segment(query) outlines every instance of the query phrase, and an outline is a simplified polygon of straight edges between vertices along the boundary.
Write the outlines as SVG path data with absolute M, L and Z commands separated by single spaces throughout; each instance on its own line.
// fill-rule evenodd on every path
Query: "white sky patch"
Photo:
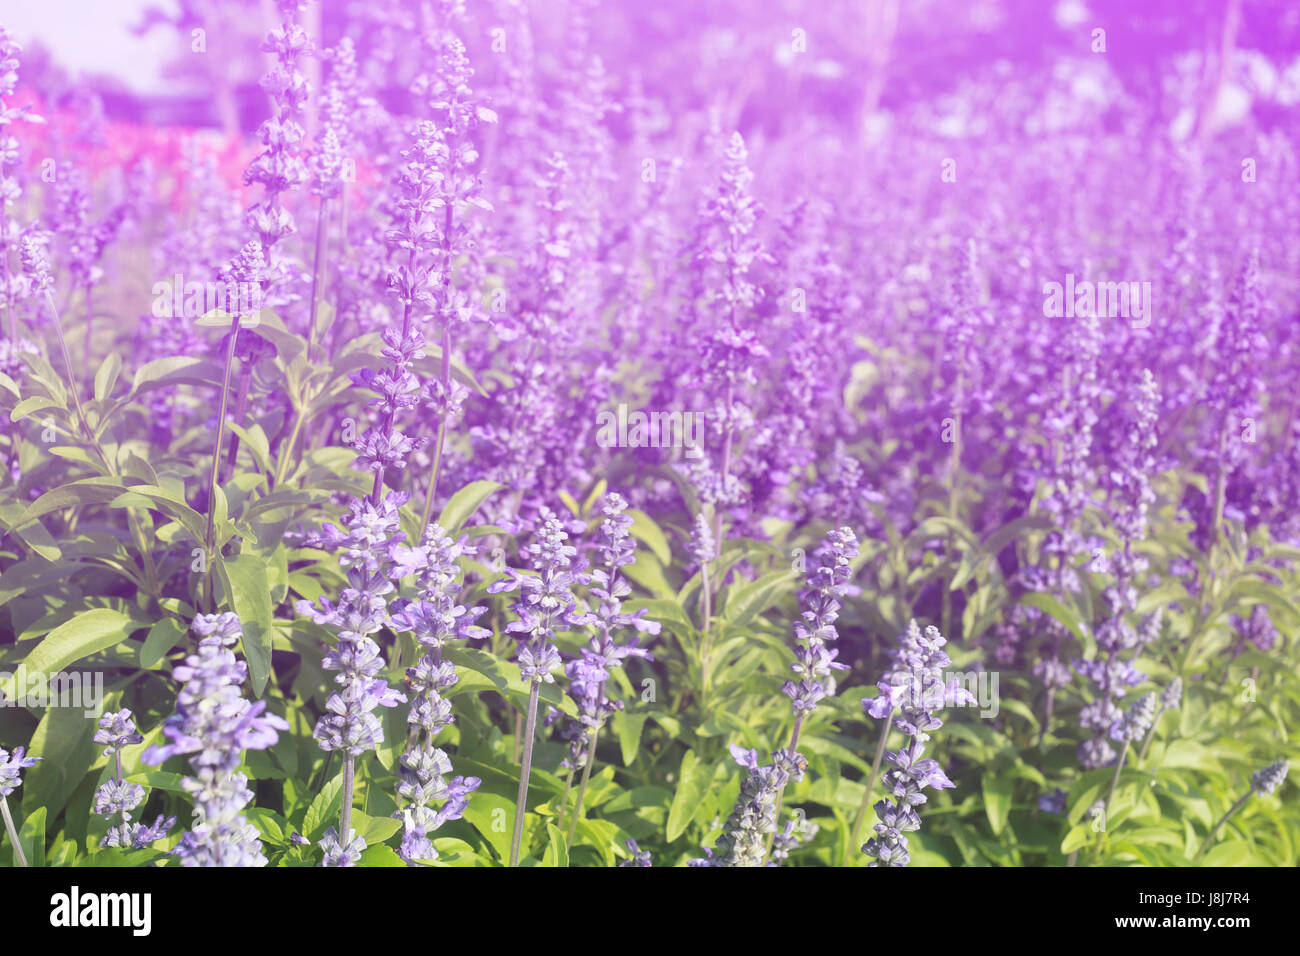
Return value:
M 5 3 L 2 18 L 6 26 L 25 48 L 38 41 L 52 52 L 55 62 L 75 76 L 83 72 L 103 73 L 116 77 L 136 92 L 157 92 L 167 88 L 160 71 L 168 60 L 174 58 L 183 40 L 174 30 L 161 25 L 141 36 L 134 35 L 129 28 L 142 22 L 145 9 L 152 5 L 175 13 L 175 0 L 40 0 L 36 2 Z

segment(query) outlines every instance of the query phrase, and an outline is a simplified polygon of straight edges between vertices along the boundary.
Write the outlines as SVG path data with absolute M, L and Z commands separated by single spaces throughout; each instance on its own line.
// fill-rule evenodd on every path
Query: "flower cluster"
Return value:
M 394 552 L 396 571 L 402 576 L 413 572 L 419 588 L 415 601 L 395 603 L 392 624 L 394 630 L 412 632 L 426 652 L 415 665 L 407 670 L 407 681 L 413 693 L 408 719 L 410 735 L 406 752 L 400 757 L 401 777 L 397 793 L 410 803 L 401 811 L 405 831 L 399 854 L 409 863 L 438 858 L 429 836 L 447 822 L 461 817 L 470 795 L 482 782 L 477 778 L 460 776 L 447 780 L 452 767 L 448 755 L 433 743 L 442 730 L 454 721 L 449 700 L 442 695 L 459 680 L 453 664 L 441 655 L 450 642 L 489 637 L 491 632 L 472 623 L 487 610 L 483 607 L 468 608 L 455 602 L 460 558 L 476 553 L 464 536 L 455 541 L 437 524 L 427 526 L 422 544 L 417 548 L 395 547 Z
M 22 784 L 21 771 L 34 766 L 43 758 L 26 756 L 26 748 L 20 746 L 15 748 L 11 753 L 0 748 L 0 798 L 8 797 Z
M 274 285 L 284 278 L 285 264 L 272 256 L 273 246 L 297 230 L 292 212 L 280 202 L 282 194 L 298 187 L 307 179 L 307 168 L 297 151 L 306 135 L 303 121 L 310 90 L 306 79 L 298 67 L 298 59 L 311 52 L 311 44 L 305 30 L 296 21 L 300 0 L 277 0 L 282 22 L 268 32 L 262 44 L 262 51 L 275 54 L 275 65 L 260 81 L 261 88 L 270 96 L 277 111 L 260 125 L 258 133 L 264 149 L 244 172 L 244 185 L 258 183 L 265 189 L 262 199 L 247 210 L 246 223 L 258 236 L 267 261 L 268 284 Z
M 106 713 L 99 720 L 94 742 L 105 747 L 103 754 L 114 759 L 114 776 L 99 787 L 95 794 L 93 806 L 94 812 L 108 818 L 109 826 L 100 846 L 139 849 L 165 837 L 177 821 L 175 817 L 165 818 L 160 814 L 152 826 L 130 823 L 130 813 L 145 800 L 145 788 L 123 780 L 121 751 L 127 746 L 142 743 L 144 738 L 138 733 L 130 709 Z
M 517 659 L 523 681 L 538 683 L 554 683 L 553 671 L 561 665 L 560 656 L 554 642 L 557 624 L 575 628 L 595 624 L 599 618 L 584 609 L 573 591 L 573 586 L 586 583 L 591 579 L 585 572 L 586 560 L 577 557 L 577 547 L 566 543 L 569 538 L 556 515 L 544 509 L 536 544 L 521 553 L 521 558 L 531 554 L 535 575 L 529 575 L 507 568 L 503 577 L 489 586 L 489 594 L 519 592 L 519 599 L 510 606 L 519 619 L 508 624 L 506 630 L 515 635 L 519 645 Z
M 299 613 L 338 632 L 338 644 L 323 657 L 324 669 L 339 672 L 334 680 L 338 688 L 327 701 L 327 712 L 317 723 L 313 734 L 324 751 L 338 750 L 354 757 L 375 749 L 384 739 L 383 727 L 374 712 L 379 707 L 393 707 L 407 699 L 378 676 L 385 664 L 381 649 L 372 637 L 388 620 L 388 599 L 395 589 L 386 573 L 391 563 L 391 551 L 401 539 L 398 509 L 404 496 L 394 493 L 375 503 L 368 499 L 353 499 L 341 521 L 342 529 L 327 524 L 314 542 L 339 553 L 340 564 L 347 569 L 348 586 L 341 591 L 338 606 L 322 597 L 319 608 L 304 600 L 298 603 Z
M 713 848 L 706 848 L 704 857 L 691 860 L 690 866 L 733 867 L 761 867 L 766 864 L 767 840 L 777 829 L 778 803 L 789 782 L 801 780 L 808 765 L 802 756 L 786 748 L 772 753 L 772 763 L 759 765 L 757 751 L 730 745 L 732 756 L 747 771 L 736 805 L 724 824 L 722 833 Z
M 917 830 L 922 822 L 915 808 L 927 801 L 923 788 L 945 789 L 955 787 L 934 759 L 922 756 L 931 732 L 943 725 L 936 712 L 945 706 L 975 704 L 974 696 L 955 679 L 945 684 L 943 669 L 952 662 L 943 648 L 947 641 L 935 627 L 928 625 L 923 633 L 914 619 L 892 653 L 893 665 L 878 685 L 881 695 L 863 700 L 864 710 L 875 719 L 889 720 L 909 737 L 906 746 L 884 756 L 891 768 L 881 778 L 890 797 L 874 804 L 879 823 L 874 826 L 876 834 L 861 848 L 872 860 L 871 866 L 906 866 L 910 860 L 906 833 Z
M 622 702 L 608 699 L 605 691 L 610 672 L 632 657 L 653 660 L 649 653 L 638 646 L 639 636 L 622 645 L 615 642 L 613 634 L 629 626 L 642 633 L 659 634 L 660 624 L 645 620 L 645 609 L 630 614 L 622 611 L 623 600 L 631 594 L 631 586 L 619 573 L 619 569 L 634 562 L 634 547 L 629 530 L 634 520 L 626 513 L 627 503 L 619 493 L 610 492 L 604 498 L 598 548 L 602 564 L 590 572 L 589 578 L 596 632 L 578 656 L 565 665 L 565 674 L 570 680 L 568 691 L 577 704 L 579 725 L 571 738 L 569 755 L 563 765 L 573 769 L 583 769 L 587 760 L 590 741 L 607 719 L 623 707 Z
M 1148 507 L 1154 500 L 1149 477 L 1156 470 L 1154 452 L 1156 445 L 1155 424 L 1160 395 L 1152 373 L 1145 368 L 1131 395 L 1125 434 L 1109 473 L 1112 521 L 1121 538 L 1121 546 L 1109 564 L 1115 580 L 1103 593 L 1110 615 L 1097 629 L 1098 658 L 1076 661 L 1076 669 L 1096 686 L 1096 698 L 1080 711 L 1080 724 L 1094 735 L 1079 746 L 1079 761 L 1087 768 L 1098 768 L 1113 761 L 1117 753 L 1105 737 L 1126 741 L 1134 737 L 1116 736 L 1117 730 L 1131 727 L 1115 701 L 1122 696 L 1144 678 L 1122 654 L 1156 640 L 1162 620 L 1159 611 L 1136 630 L 1128 620 L 1137 608 L 1136 576 L 1146 569 L 1146 561 L 1134 553 L 1134 545 L 1146 537 Z
M 244 749 L 264 750 L 276 743 L 279 731 L 290 729 L 282 717 L 266 712 L 266 701 L 251 703 L 242 696 L 241 686 L 247 679 L 247 664 L 237 658 L 231 649 L 240 641 L 243 632 L 237 615 L 229 612 L 196 616 L 190 629 L 200 639 L 196 650 L 172 671 L 175 678 L 183 684 L 177 696 L 177 711 L 165 721 L 162 730 L 168 743 L 148 747 L 142 758 L 146 764 L 159 765 L 174 756 L 189 755 L 192 772 L 182 783 L 195 802 L 194 824 L 174 850 L 184 866 L 215 867 L 265 866 L 260 836 L 242 813 L 253 797 L 246 776 L 238 771 Z
M 837 662 L 838 651 L 827 646 L 839 637 L 835 626 L 841 605 L 840 601 L 852 588 L 850 563 L 858 555 L 858 542 L 851 528 L 844 527 L 831 532 L 814 556 L 820 559 L 819 565 L 808 574 L 807 586 L 800 594 L 801 618 L 793 625 L 797 646 L 793 670 L 798 681 L 787 681 L 781 690 L 790 699 L 795 718 L 800 721 L 815 709 L 820 700 L 835 693 L 834 670 L 847 670 L 847 665 Z
M 1251 777 L 1251 788 L 1253 792 L 1271 795 L 1284 784 L 1289 768 L 1289 761 L 1281 760 L 1253 773 Z

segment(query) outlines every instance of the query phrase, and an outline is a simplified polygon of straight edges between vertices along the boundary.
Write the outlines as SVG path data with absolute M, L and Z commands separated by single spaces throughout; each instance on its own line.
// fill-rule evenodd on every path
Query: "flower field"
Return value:
M 0 867 L 1070 867 L 1297 866 L 1300 822 L 1288 769 L 1300 727 L 1300 160 L 1292 99 L 1300 30 L 1275 3 L 1228 0 L 1163 32 L 1111 2 L 1042 4 L 1044 40 L 1011 23 L 1019 3 L 595 3 L 582 0 L 187 0 L 159 5 L 139 29 L 169 39 L 186 110 L 67 74 L 0 24 Z M 1231 113 L 1227 90 L 1248 90 L 1253 107 Z

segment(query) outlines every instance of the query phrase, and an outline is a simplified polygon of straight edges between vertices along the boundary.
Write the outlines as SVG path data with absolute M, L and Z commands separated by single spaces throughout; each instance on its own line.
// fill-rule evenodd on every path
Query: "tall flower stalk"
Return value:
M 432 514 L 449 423 L 459 412 L 468 391 L 451 377 L 453 331 L 468 322 L 478 310 L 469 295 L 452 288 L 453 262 L 473 247 L 473 236 L 465 214 L 471 207 L 491 211 L 492 205 L 483 195 L 482 185 L 473 169 L 479 153 L 471 135 L 478 126 L 497 123 L 496 113 L 484 105 L 468 84 L 473 75 L 463 42 L 450 30 L 449 21 L 424 38 L 437 66 L 434 71 L 417 76 L 411 92 L 425 98 L 434 120 L 429 129 L 433 136 L 428 158 L 432 175 L 426 181 L 425 209 L 441 210 L 441 217 L 431 217 L 428 233 L 422 237 L 423 250 L 432 254 L 436 271 L 432 277 L 433 307 L 441 326 L 439 378 L 427 385 L 423 397 L 427 407 L 438 419 L 431 470 L 420 525 L 427 525 Z M 453 10 L 443 10 L 443 20 L 450 21 Z
M 793 669 L 796 679 L 785 682 L 781 692 L 790 699 L 794 722 L 789 745 L 773 753 L 771 764 L 759 766 L 756 751 L 731 746 L 732 756 L 748 771 L 738 802 L 723 827 L 722 836 L 704 858 L 692 861 L 692 865 L 728 867 L 763 867 L 776 834 L 784 792 L 789 781 L 801 779 L 808 762 L 796 751 L 804 722 L 823 699 L 836 693 L 834 671 L 848 668 L 835 660 L 839 652 L 827 646 L 838 638 L 836 626 L 842 598 L 851 590 L 851 563 L 858 553 L 858 542 L 852 530 L 846 527 L 831 531 L 814 555 L 820 561 L 808 575 L 806 588 L 800 593 L 801 616 L 794 626 L 796 648 Z
M 1081 764 L 1089 769 L 1108 765 L 1117 755 L 1107 738 L 1121 739 L 1114 734 L 1123 719 L 1116 701 L 1143 678 L 1122 654 L 1155 640 L 1162 620 L 1158 612 L 1138 630 L 1129 622 L 1137 607 L 1136 577 L 1146 568 L 1146 560 L 1134 552 L 1134 546 L 1146 537 L 1148 508 L 1155 498 L 1149 476 L 1157 469 L 1154 454 L 1157 442 L 1155 431 L 1159 394 L 1153 375 L 1145 368 L 1130 400 L 1126 433 L 1109 474 L 1112 519 L 1123 544 L 1110 562 L 1115 581 L 1103 592 L 1111 615 L 1097 628 L 1098 657 L 1091 661 L 1076 661 L 1076 669 L 1096 685 L 1096 698 L 1080 711 L 1080 722 L 1093 736 L 1078 747 Z
M 875 835 L 860 848 L 871 860 L 870 866 L 906 866 L 910 861 L 906 833 L 918 830 L 922 822 L 916 808 L 927 800 L 923 788 L 946 789 L 954 787 L 936 760 L 922 756 L 931 733 L 943 725 L 937 713 L 946 706 L 959 706 L 976 703 L 973 695 L 954 678 L 946 683 L 944 670 L 952 661 L 942 648 L 947 642 L 937 628 L 928 625 L 923 632 L 913 619 L 894 652 L 893 665 L 878 684 L 881 694 L 861 701 L 866 712 L 874 718 L 886 721 L 881 740 L 891 725 L 906 734 L 907 742 L 897 751 L 883 755 L 890 768 L 881 778 L 887 797 L 873 806 L 879 821 L 874 827 Z M 865 784 L 864 804 L 871 796 L 877 763 Z
M 175 755 L 190 755 L 191 774 L 181 782 L 195 804 L 194 824 L 172 852 L 188 867 L 258 867 L 267 864 L 258 832 L 242 813 L 253 797 L 245 774 L 238 772 L 244 750 L 264 750 L 278 742 L 278 732 L 290 729 L 284 718 L 266 712 L 266 701 L 248 702 L 240 690 L 248 675 L 247 663 L 236 658 L 233 650 L 243 635 L 238 615 L 227 613 L 196 616 L 190 629 L 200 639 L 196 651 L 175 668 L 172 675 L 183 684 L 177 698 L 177 711 L 165 721 L 162 731 L 168 743 L 149 747 L 141 757 L 146 764 L 159 765 Z
M 1210 849 L 1218 833 L 1229 819 L 1256 793 L 1271 795 L 1284 784 L 1289 768 L 1289 761 L 1281 760 L 1253 773 L 1251 777 L 1250 787 L 1212 827 L 1193 860 L 1199 860 Z
M 647 651 L 637 646 L 639 636 L 622 645 L 615 643 L 614 634 L 627 626 L 652 635 L 660 632 L 659 623 L 644 620 L 646 609 L 630 614 L 623 611 L 623 601 L 631 592 L 631 587 L 618 570 L 634 562 L 634 546 L 629 529 L 633 523 L 626 500 L 616 492 L 610 492 L 603 500 L 599 550 L 602 564 L 590 573 L 590 593 L 595 599 L 596 633 L 577 658 L 566 665 L 565 672 L 570 679 L 569 693 L 574 697 L 578 710 L 578 724 L 566 763 L 570 770 L 570 781 L 575 770 L 581 769 L 582 774 L 567 838 L 571 845 L 582 812 L 585 795 L 595 759 L 595 750 L 601 729 L 610 716 L 623 709 L 623 703 L 606 697 L 606 686 L 612 669 L 623 666 L 628 657 L 653 659 Z M 561 806 L 561 828 L 566 807 Z
M 441 655 L 450 642 L 490 637 L 491 631 L 473 624 L 487 609 L 456 604 L 460 557 L 476 554 L 464 536 L 454 541 L 439 525 L 428 525 L 422 544 L 415 548 L 396 547 L 395 554 L 398 574 L 414 573 L 419 586 L 417 599 L 396 604 L 391 624 L 395 630 L 412 632 L 426 652 L 406 674 L 413 693 L 408 719 L 410 738 L 402 758 L 398 794 L 410 803 L 400 811 L 405 831 L 399 853 L 408 864 L 438 858 L 430 836 L 446 822 L 461 818 L 471 793 L 481 784 L 480 778 L 460 776 L 447 780 L 452 768 L 449 756 L 434 744 L 439 733 L 454 721 L 450 702 L 442 695 L 459 680 L 453 663 Z
M 702 348 L 702 377 L 716 403 L 711 422 L 721 441 L 720 455 L 715 465 L 707 456 L 696 460 L 690 471 L 702 501 L 713 507 L 713 538 L 720 552 L 725 544 L 723 530 L 725 510 L 743 503 L 743 489 L 735 472 L 735 438 L 753 423 L 753 414 L 744 401 L 745 389 L 756 384 L 755 366 L 768 353 L 753 329 L 741 322 L 760 298 L 760 291 L 749 275 L 752 266 L 765 258 L 761 244 L 754 234 L 761 209 L 749 190 L 753 179 L 744 138 L 736 131 L 727 141 L 723 151 L 723 167 L 717 192 L 702 212 L 695 258 L 698 266 L 716 262 L 720 275 L 708 305 L 719 317 Z M 708 620 L 703 623 L 708 634 Z
M 569 537 L 555 515 L 543 508 L 536 544 L 521 553 L 521 557 L 530 557 L 535 574 L 529 575 L 507 568 L 504 577 L 488 587 L 489 593 L 519 592 L 519 599 L 510 606 L 519 619 L 507 625 L 506 631 L 515 634 L 519 645 L 516 660 L 523 680 L 529 684 L 530 691 L 525 723 L 523 751 L 509 864 L 513 868 L 519 861 L 535 738 L 537 710 L 541 684 L 555 682 L 553 672 L 561 663 L 555 640 L 557 626 L 580 627 L 596 623 L 597 619 L 582 609 L 573 587 L 589 580 L 584 573 L 586 562 L 578 557 L 576 547 L 566 543 Z
M 274 249 L 280 241 L 296 232 L 295 218 L 281 200 L 283 194 L 300 186 L 308 177 L 307 167 L 297 152 L 306 135 L 303 123 L 310 87 L 298 66 L 298 60 L 312 50 L 306 30 L 296 22 L 298 12 L 308 0 L 275 0 L 281 15 L 281 23 L 267 32 L 261 47 L 263 51 L 275 54 L 275 65 L 260 80 L 261 87 L 271 98 L 275 112 L 258 127 L 258 135 L 264 148 L 243 173 L 244 185 L 260 184 L 263 188 L 261 199 L 246 211 L 245 224 L 256 234 L 264 264 L 259 290 L 266 294 L 286 278 L 286 264 Z M 238 316 L 234 316 L 230 333 L 232 340 L 228 353 L 221 405 L 225 410 L 235 338 L 240 335 Z M 230 462 L 236 461 L 239 443 L 238 434 L 231 437 Z M 219 440 L 215 455 L 220 458 L 222 447 Z M 237 417 L 243 418 L 242 397 Z M 209 500 L 210 515 L 214 502 Z
M 385 665 L 382 650 L 373 638 L 389 619 L 388 598 L 395 590 L 391 580 L 394 548 L 403 542 L 398 511 L 407 496 L 395 492 L 375 502 L 367 498 L 353 498 L 339 528 L 329 524 L 310 542 L 339 554 L 339 562 L 346 570 L 348 585 L 341 592 L 337 606 L 323 597 L 318 607 L 304 600 L 297 603 L 299 613 L 338 633 L 337 645 L 323 657 L 322 667 L 336 672 L 335 687 L 312 734 L 324 752 L 343 753 L 342 794 L 338 828 L 331 828 L 323 841 L 324 865 L 355 865 L 366 843 L 351 827 L 357 758 L 376 749 L 384 740 L 383 726 L 374 712 L 380 707 L 393 708 L 407 699 L 379 676 Z

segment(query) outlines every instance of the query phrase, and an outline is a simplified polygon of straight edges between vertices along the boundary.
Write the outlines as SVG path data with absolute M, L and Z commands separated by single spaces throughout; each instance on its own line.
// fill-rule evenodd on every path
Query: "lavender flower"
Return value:
M 1252 774 L 1251 781 L 1251 787 L 1252 791 L 1269 795 L 1282 786 L 1286 778 L 1289 768 L 1289 760 L 1280 760 Z
M 820 827 L 796 815 L 790 819 L 782 830 L 775 835 L 772 846 L 770 866 L 779 866 L 789 858 L 790 853 L 810 843 L 820 831 Z
M 388 597 L 395 589 L 384 572 L 392 561 L 392 550 L 401 539 L 398 511 L 402 496 L 391 495 L 376 504 L 364 499 L 353 499 L 341 521 L 343 531 L 328 524 L 313 542 L 340 553 L 340 562 L 347 570 L 348 586 L 341 592 L 338 606 L 322 598 L 320 608 L 301 600 L 297 610 L 318 624 L 339 629 L 338 645 L 323 658 L 324 669 L 340 672 L 334 681 L 339 688 L 327 700 L 327 713 L 319 719 L 313 734 L 324 751 L 341 750 L 353 758 L 374 749 L 385 740 L 382 727 L 374 712 L 379 707 L 393 707 L 407 699 L 377 676 L 385 665 L 381 649 L 370 636 L 378 632 L 388 619 Z
M 1151 692 L 1140 697 L 1127 712 L 1112 724 L 1110 731 L 1111 739 L 1122 742 L 1130 742 L 1144 738 L 1151 728 L 1157 716 L 1156 695 Z
M 1167 710 L 1173 710 L 1177 709 L 1181 706 L 1183 691 L 1183 683 L 1181 677 L 1175 677 L 1161 694 L 1161 708 Z
M 874 828 L 876 834 L 861 848 L 872 860 L 871 866 L 906 866 L 910 860 L 905 833 L 919 829 L 921 821 L 915 807 L 927 801 L 923 788 L 945 789 L 955 787 L 934 759 L 922 757 L 931 732 L 943 725 L 936 712 L 944 707 L 976 703 L 974 696 L 955 679 L 945 684 L 943 670 L 952 661 L 942 649 L 947 641 L 935 627 L 928 626 L 923 633 L 913 619 L 892 654 L 892 667 L 878 684 L 882 694 L 862 700 L 864 711 L 878 719 L 891 721 L 910 738 L 904 747 L 884 757 L 891 768 L 881 777 L 887 792 L 895 801 L 879 800 L 874 806 L 879 822 Z M 864 806 L 871 793 L 870 786 L 864 795 Z M 882 748 L 888 730 L 882 730 Z
M 283 718 L 266 712 L 266 701 L 251 703 L 241 696 L 240 687 L 247 678 L 247 665 L 230 651 L 243 636 L 238 616 L 232 612 L 196 616 L 190 628 L 200 639 L 197 649 L 172 671 L 176 679 L 184 683 L 177 697 L 177 711 L 164 722 L 163 733 L 169 743 L 148 747 L 143 756 L 144 763 L 159 765 L 176 755 L 189 755 L 193 774 L 183 779 L 183 787 L 195 800 L 195 822 L 174 851 L 184 866 L 247 867 L 267 864 L 257 831 L 241 813 L 253 797 L 244 774 L 237 772 L 245 749 L 267 749 L 278 740 L 278 731 L 290 729 Z
M 14 748 L 11 754 L 0 747 L 0 798 L 7 797 L 22 785 L 21 771 L 36 765 L 42 758 L 25 756 L 27 750 L 22 746 Z
M 488 587 L 488 593 L 520 592 L 520 598 L 510 606 L 519 619 L 507 625 L 506 631 L 515 634 L 519 647 L 517 659 L 523 680 L 535 683 L 554 683 L 552 671 L 560 665 L 559 654 L 553 643 L 556 625 L 579 627 L 596 623 L 598 619 L 580 607 L 580 601 L 572 590 L 575 585 L 589 582 L 585 560 L 577 557 L 577 548 L 567 543 L 569 536 L 553 513 L 544 508 L 537 543 L 531 550 L 533 567 L 539 574 L 527 576 L 507 567 L 504 577 Z
M 835 694 L 836 684 L 833 674 L 834 670 L 846 670 L 848 666 L 835 661 L 839 651 L 828 648 L 828 643 L 839 638 L 835 625 L 841 605 L 840 601 L 852 588 L 850 563 L 858 554 L 858 541 L 850 528 L 844 527 L 830 533 L 815 554 L 822 562 L 807 575 L 807 586 L 800 594 L 801 618 L 793 625 L 797 645 L 793 670 L 798 681 L 787 681 L 781 690 L 789 698 L 798 726 L 814 710 L 821 699 Z M 797 743 L 797 731 L 792 749 Z
M 408 863 L 438 858 L 429 836 L 446 822 L 461 818 L 470 794 L 482 782 L 476 777 L 445 779 L 452 769 L 449 757 L 433 743 L 440 732 L 454 721 L 450 703 L 442 694 L 459 680 L 452 663 L 441 658 L 450 641 L 489 637 L 491 632 L 472 623 L 487 610 L 483 607 L 467 608 L 455 602 L 459 558 L 476 553 L 464 537 L 454 541 L 437 524 L 430 524 L 419 548 L 394 548 L 395 577 L 414 572 L 420 589 L 416 601 L 402 603 L 391 617 L 395 630 L 412 632 L 427 652 L 406 674 L 414 694 L 408 719 L 410 734 L 407 750 L 401 757 L 401 780 L 397 793 L 411 802 L 401 812 L 405 831 L 399 853 Z M 442 802 L 436 811 L 432 805 Z
M 123 781 L 121 753 L 125 747 L 143 742 L 143 736 L 138 733 L 130 710 L 124 709 L 118 712 L 105 713 L 99 720 L 94 742 L 105 746 L 103 754 L 114 758 L 115 770 L 114 776 L 99 787 L 94 796 L 93 812 L 108 818 L 109 826 L 100 847 L 120 847 L 126 849 L 140 849 L 166 836 L 176 822 L 176 817 L 164 818 L 160 814 L 152 826 L 130 823 L 130 813 L 145 800 L 146 792 L 143 786 Z
M 569 756 L 563 765 L 573 769 L 583 769 L 587 764 L 589 743 L 608 718 L 623 708 L 622 702 L 610 700 L 604 692 L 612 669 L 623 666 L 626 660 L 633 657 L 654 660 L 648 652 L 638 646 L 639 635 L 622 645 L 615 642 L 613 634 L 629 626 L 640 633 L 659 634 L 660 624 L 645 620 L 645 608 L 631 615 L 622 610 L 623 600 L 631 594 L 631 587 L 618 570 L 634 561 L 634 547 L 629 530 L 634 520 L 626 514 L 627 502 L 620 494 L 611 491 L 603 501 L 599 544 L 602 566 L 591 571 L 589 577 L 596 631 L 588 645 L 580 650 L 579 656 L 564 666 L 570 681 L 569 692 L 578 706 L 579 728 L 571 739 Z
M 1038 804 L 1040 810 L 1049 814 L 1059 815 L 1065 812 L 1067 805 L 1067 794 L 1062 788 L 1054 788 L 1051 792 L 1043 794 L 1039 797 Z
M 651 867 L 652 863 L 650 851 L 641 851 L 636 840 L 629 838 L 624 842 L 630 854 L 629 858 L 622 861 L 617 865 L 620 867 Z
M 1109 474 L 1112 520 L 1123 542 L 1113 559 L 1114 582 L 1103 592 L 1111 615 L 1097 628 L 1098 657 L 1090 661 L 1076 661 L 1075 668 L 1097 686 L 1096 698 L 1080 711 L 1080 722 L 1093 736 L 1079 746 L 1079 758 L 1084 767 L 1095 768 L 1111 763 L 1117 756 L 1105 737 L 1126 741 L 1135 736 L 1116 737 L 1116 728 L 1133 729 L 1132 721 L 1124 721 L 1116 701 L 1144 678 L 1122 654 L 1152 641 L 1159 633 L 1160 617 L 1152 617 L 1141 631 L 1135 630 L 1128 620 L 1138 605 L 1134 578 L 1146 568 L 1146 561 L 1135 554 L 1132 546 L 1146 537 L 1148 505 L 1154 500 L 1149 475 L 1157 469 L 1154 454 L 1156 444 L 1155 423 L 1160 396 L 1151 371 L 1145 369 L 1131 396 L 1126 433 Z
M 735 807 L 724 824 L 722 834 L 713 848 L 706 851 L 706 856 L 691 861 L 692 866 L 733 867 L 761 867 L 765 865 L 768 835 L 776 831 L 779 800 L 790 780 L 801 780 L 808 763 L 801 756 L 788 750 L 774 751 L 771 764 L 759 766 L 757 752 L 730 745 L 732 756 L 747 772 Z
M 355 866 L 359 861 L 367 845 L 363 837 L 357 835 L 355 830 L 349 829 L 350 839 L 345 847 L 339 842 L 337 827 L 329 827 L 319 845 L 324 852 L 322 867 L 346 867 Z
M 1238 633 L 1239 638 L 1236 647 L 1236 652 L 1240 653 L 1246 642 L 1250 642 L 1261 651 L 1269 651 L 1274 647 L 1277 636 L 1277 630 L 1270 618 L 1267 606 L 1263 604 L 1252 607 L 1249 617 L 1243 620 L 1239 615 L 1231 615 L 1231 621 Z
M 17 747 L 11 754 L 0 747 L 0 813 L 13 848 L 14 858 L 19 865 L 24 867 L 28 865 L 8 803 L 7 798 L 22 784 L 21 771 L 33 766 L 43 758 L 29 757 L 25 756 L 25 747 Z M 4 34 L 0 34 L 1 41 Z

